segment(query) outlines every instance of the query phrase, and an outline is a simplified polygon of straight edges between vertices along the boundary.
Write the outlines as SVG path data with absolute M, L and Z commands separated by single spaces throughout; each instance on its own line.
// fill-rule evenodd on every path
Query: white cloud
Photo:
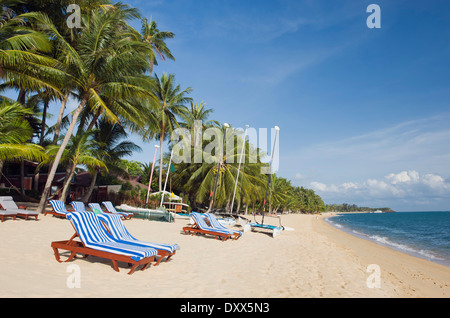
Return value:
M 419 180 L 419 175 L 417 171 L 411 170 L 413 171 L 403 171 L 397 174 L 392 173 L 385 177 L 393 184 L 404 183 L 417 183 Z
M 325 202 L 332 203 L 348 201 L 354 202 L 358 201 L 371 202 L 400 202 L 399 199 L 403 202 L 428 202 L 429 206 L 436 200 L 440 201 L 450 199 L 450 182 L 440 175 L 428 173 L 422 175 L 415 170 L 405 171 L 397 173 L 391 173 L 385 176 L 384 179 L 377 179 L 371 178 L 361 183 L 353 182 L 347 182 L 340 184 L 327 184 L 315 181 L 310 183 L 310 187 L 324 197 Z M 328 200 L 336 200 L 332 202 Z

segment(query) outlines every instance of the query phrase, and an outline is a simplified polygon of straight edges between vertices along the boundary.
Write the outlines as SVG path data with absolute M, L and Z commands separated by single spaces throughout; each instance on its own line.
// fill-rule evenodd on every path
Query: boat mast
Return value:
M 275 136 L 272 150 L 270 163 L 269 170 L 268 179 L 265 197 L 263 205 L 262 222 L 262 224 L 264 224 L 264 220 L 265 210 L 269 189 L 269 186 L 271 181 L 272 167 L 273 159 L 275 148 L 277 137 L 278 131 L 281 129 L 277 126 L 275 126 Z

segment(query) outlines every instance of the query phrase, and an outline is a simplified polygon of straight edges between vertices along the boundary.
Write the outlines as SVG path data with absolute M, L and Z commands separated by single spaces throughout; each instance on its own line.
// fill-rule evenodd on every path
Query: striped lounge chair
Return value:
M 113 205 L 110 201 L 105 201 L 101 203 L 105 206 L 109 213 L 118 214 L 122 215 L 125 220 L 130 219 L 132 218 L 134 214 L 133 213 L 121 212 L 117 211 Z
M 86 209 L 85 204 L 83 202 L 77 201 L 73 201 L 70 203 L 76 212 L 87 212 Z
M 106 230 L 95 213 L 89 212 L 73 212 L 66 215 L 75 229 L 75 234 L 67 241 L 56 241 L 51 243 L 57 262 L 63 262 L 60 258 L 59 249 L 70 251 L 70 255 L 65 262 L 71 261 L 77 254 L 84 254 L 86 258 L 89 255 L 108 259 L 112 260 L 113 266 L 116 271 L 119 271 L 118 262 L 124 262 L 132 265 L 130 272 L 127 274 L 132 274 L 138 266 L 143 265 L 142 271 L 148 268 L 155 259 L 155 257 L 158 253 L 157 249 L 132 244 L 114 239 Z M 80 241 L 75 241 L 75 237 L 79 237 Z
M 133 244 L 150 247 L 156 249 L 159 257 L 157 261 L 154 265 L 158 265 L 165 256 L 166 258 L 165 263 L 175 254 L 176 250 L 179 250 L 180 248 L 178 244 L 161 244 L 143 241 L 137 239 L 131 235 L 124 225 L 121 219 L 121 216 L 119 215 L 109 213 L 103 213 L 98 215 L 98 218 L 103 222 L 113 238 L 117 240 L 124 241 L 128 243 Z
M 50 203 L 52 207 L 52 211 L 48 212 L 45 212 L 44 216 L 46 216 L 48 214 L 59 217 L 66 218 L 66 216 L 69 212 L 66 208 L 64 202 L 59 200 L 50 200 L 49 203 Z
M 194 225 L 192 226 L 183 227 L 183 230 L 186 235 L 189 234 L 193 235 L 196 234 L 206 234 L 213 235 L 217 239 L 225 241 L 229 239 L 237 240 L 241 235 L 231 230 L 227 229 L 221 229 L 215 228 L 206 224 L 205 220 L 202 214 L 195 212 L 191 212 L 190 217 L 191 215 L 193 222 L 194 220 Z
M 94 213 L 96 210 L 99 211 L 104 212 L 100 204 L 96 203 L 89 203 L 88 205 Z
M 14 200 L 11 196 L 1 196 L 0 199 L 0 205 L 4 210 L 5 211 L 0 211 L 2 216 L 17 216 L 24 217 L 26 221 L 29 217 L 35 217 L 35 218 L 37 222 L 38 218 L 39 212 L 36 211 L 26 210 L 27 206 L 17 206 L 17 205 Z M 4 219 L 4 217 L 2 217 L 2 222 Z
M 204 217 L 205 215 L 210 225 L 214 228 L 223 230 L 227 230 L 237 235 L 242 236 L 243 233 L 240 231 L 230 229 L 226 227 L 218 221 L 215 215 L 211 213 L 204 213 Z

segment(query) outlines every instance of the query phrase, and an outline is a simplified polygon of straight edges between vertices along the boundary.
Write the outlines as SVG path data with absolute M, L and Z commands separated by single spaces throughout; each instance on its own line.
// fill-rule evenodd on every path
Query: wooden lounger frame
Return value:
M 1 223 L 2 222 L 4 222 L 5 218 L 8 217 L 12 217 L 14 221 L 16 218 L 17 214 L 0 214 Z
M 213 235 L 216 239 L 220 240 L 225 241 L 229 239 L 236 240 L 240 237 L 240 235 L 236 233 L 229 233 L 229 234 L 213 231 L 205 230 L 201 229 L 195 224 L 196 225 L 185 227 L 183 227 L 183 230 L 186 235 L 191 234 L 192 236 L 196 234 L 206 234 Z
M 83 254 L 85 258 L 90 255 L 112 260 L 114 271 L 119 272 L 118 261 L 127 263 L 132 266 L 128 274 L 132 275 L 138 266 L 143 265 L 142 271 L 148 268 L 155 259 L 155 256 L 147 257 L 138 261 L 133 260 L 130 256 L 123 255 L 107 252 L 85 247 L 83 243 L 78 241 L 74 241 L 74 238 L 78 236 L 78 233 L 76 233 L 67 241 L 56 241 L 51 243 L 51 246 L 53 249 L 56 260 L 61 263 L 64 262 L 68 262 L 75 258 L 76 254 Z M 67 260 L 63 261 L 60 258 L 59 249 L 67 250 L 71 252 L 71 253 Z

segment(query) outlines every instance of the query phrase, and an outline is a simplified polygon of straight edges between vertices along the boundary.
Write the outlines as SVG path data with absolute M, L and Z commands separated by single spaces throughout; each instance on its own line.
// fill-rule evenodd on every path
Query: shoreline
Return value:
M 352 256 L 367 264 L 376 264 L 380 266 L 383 276 L 398 287 L 399 297 L 414 297 L 437 298 L 450 296 L 450 269 L 448 266 L 400 251 L 394 249 L 354 235 L 335 227 L 326 221 L 325 219 L 334 215 L 321 215 L 320 220 L 321 225 L 314 227 L 317 231 L 330 237 L 343 248 L 351 252 Z
M 376 244 L 414 257 L 429 261 L 433 263 L 439 264 L 450 268 L 450 263 L 446 262 L 444 258 L 441 262 L 439 259 L 434 259 L 426 255 L 422 255 L 418 252 L 414 250 L 414 246 L 412 251 L 405 250 L 399 247 L 394 246 L 380 242 L 375 242 L 377 241 L 371 239 L 371 237 L 366 234 L 354 232 L 352 229 L 335 223 L 332 221 L 327 220 L 329 219 L 343 214 L 338 212 L 326 212 L 321 215 L 322 220 L 334 228 L 344 232 L 357 238 L 365 240 Z M 353 212 L 348 212 L 351 214 Z
M 113 270 L 110 261 L 92 257 L 85 259 L 78 258 L 68 263 L 57 263 L 50 245 L 52 241 L 70 239 L 74 231 L 69 221 L 49 216 L 40 215 L 38 221 L 18 219 L 14 221 L 9 219 L 0 224 L 0 252 L 3 256 L 0 269 L 5 275 L 0 275 L 0 297 L 41 298 L 93 297 L 144 298 L 380 298 L 419 297 L 450 297 L 450 268 L 420 259 L 356 237 L 334 228 L 316 215 L 282 215 L 282 225 L 294 228 L 274 238 L 267 232 L 247 232 L 239 240 L 224 242 L 202 236 L 185 235 L 181 229 L 190 221 L 177 218 L 174 224 L 136 219 L 124 221 L 125 226 L 136 237 L 143 240 L 162 243 L 177 243 L 182 248 L 167 262 L 127 276 L 126 264 L 122 264 L 118 273 Z M 369 264 L 378 264 L 381 270 L 381 288 L 368 288 L 367 281 L 370 275 L 366 270 Z M 68 282 L 74 268 L 79 268 L 81 276 L 81 288 L 70 288 Z

